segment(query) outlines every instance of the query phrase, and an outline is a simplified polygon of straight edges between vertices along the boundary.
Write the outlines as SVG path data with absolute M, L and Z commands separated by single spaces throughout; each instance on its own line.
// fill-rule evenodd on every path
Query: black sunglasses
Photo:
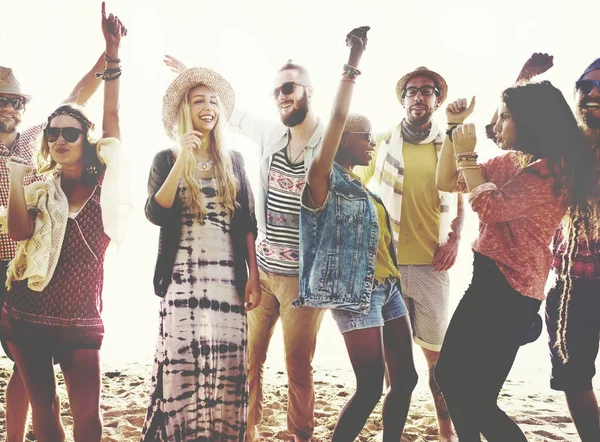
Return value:
M 576 83 L 576 89 L 580 90 L 582 92 L 587 95 L 588 94 L 592 91 L 594 87 L 598 88 L 599 93 L 600 91 L 600 80 L 578 80 Z
M 62 128 L 52 127 L 47 127 L 45 130 L 48 142 L 53 142 L 57 141 L 61 133 L 65 141 L 72 143 L 76 141 L 84 131 L 80 129 L 73 127 L 66 127 Z
M 280 92 L 287 96 L 293 93 L 296 85 L 297 86 L 306 87 L 306 85 L 294 82 L 286 82 L 281 85 L 281 86 L 276 88 L 272 91 L 272 95 L 274 99 L 277 99 L 280 93 Z
M 25 99 L 22 97 L 9 98 L 9 97 L 0 96 L 0 108 L 4 108 L 5 107 L 10 103 L 13 109 L 16 110 L 22 110 L 25 106 Z

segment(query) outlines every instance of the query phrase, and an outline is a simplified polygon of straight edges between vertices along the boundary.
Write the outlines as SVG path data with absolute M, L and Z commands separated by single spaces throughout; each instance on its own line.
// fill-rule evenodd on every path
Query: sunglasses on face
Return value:
M 53 142 L 57 141 L 61 133 L 65 141 L 72 143 L 76 141 L 80 136 L 83 132 L 81 129 L 73 127 L 67 127 L 61 128 L 53 127 L 49 127 L 45 129 L 46 135 L 48 142 Z
M 576 89 L 587 95 L 588 94 L 592 91 L 594 87 L 598 88 L 599 93 L 600 91 L 600 80 L 578 80 L 576 83 Z
M 21 110 L 24 108 L 25 104 L 25 99 L 22 97 L 9 98 L 9 97 L 0 96 L 0 108 L 4 108 L 5 107 L 10 103 L 13 109 L 16 110 Z
M 345 132 L 348 133 L 361 134 L 366 141 L 372 144 L 376 144 L 376 140 L 374 134 L 371 132 L 363 132 L 365 131 L 359 132 L 354 132 L 350 131 L 352 132 Z
M 433 86 L 427 85 L 419 88 L 415 87 L 410 87 L 406 88 L 404 92 L 404 96 L 413 97 L 415 97 L 420 91 L 422 96 L 430 96 L 434 94 L 439 94 L 439 91 Z
M 306 85 L 294 82 L 286 82 L 281 85 L 281 86 L 276 88 L 272 91 L 272 95 L 274 99 L 277 99 L 281 91 L 282 94 L 283 92 L 283 95 L 287 96 L 293 93 L 295 89 L 295 85 L 296 86 L 306 87 Z

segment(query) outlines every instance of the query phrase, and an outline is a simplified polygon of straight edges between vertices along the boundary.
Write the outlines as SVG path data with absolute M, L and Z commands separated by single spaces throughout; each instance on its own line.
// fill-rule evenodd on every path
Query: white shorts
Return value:
M 436 272 L 431 265 L 399 265 L 401 276 L 402 294 L 408 311 L 412 326 L 414 339 L 417 344 L 426 349 L 438 352 L 440 351 L 449 321 L 449 307 L 450 289 L 448 271 Z

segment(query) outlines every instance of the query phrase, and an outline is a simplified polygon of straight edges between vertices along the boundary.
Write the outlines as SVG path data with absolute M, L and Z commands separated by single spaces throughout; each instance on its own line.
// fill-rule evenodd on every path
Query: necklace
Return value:
M 212 168 L 213 164 L 213 160 L 212 159 L 205 162 L 198 162 L 196 163 L 198 168 L 202 171 L 204 172 L 208 171 Z
M 291 148 L 289 143 L 288 142 L 287 148 L 288 152 L 287 153 L 288 159 L 290 160 L 291 164 L 296 164 L 300 158 L 304 153 L 304 149 L 301 150 L 294 160 L 292 160 L 291 153 Z

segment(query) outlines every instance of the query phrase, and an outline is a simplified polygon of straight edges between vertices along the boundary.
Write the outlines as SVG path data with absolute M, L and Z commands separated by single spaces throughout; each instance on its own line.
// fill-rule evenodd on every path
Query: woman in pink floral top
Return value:
M 528 335 L 544 297 L 544 289 L 551 265 L 552 255 L 549 247 L 553 235 L 567 209 L 585 202 L 591 169 L 585 142 L 580 133 L 575 118 L 561 92 L 547 81 L 512 87 L 503 92 L 498 121 L 494 127 L 498 145 L 509 152 L 483 164 L 477 165 L 475 126 L 461 123 L 473 111 L 474 101 L 468 108 L 463 98 L 448 105 L 447 112 L 449 126 L 437 172 L 437 186 L 442 191 L 471 192 L 469 200 L 480 221 L 479 236 L 473 245 L 474 255 L 473 279 L 451 320 L 436 368 L 436 378 L 445 398 L 461 442 L 479 441 L 482 433 L 489 442 L 527 442 L 519 427 L 497 406 L 497 398 L 521 345 L 529 341 Z

